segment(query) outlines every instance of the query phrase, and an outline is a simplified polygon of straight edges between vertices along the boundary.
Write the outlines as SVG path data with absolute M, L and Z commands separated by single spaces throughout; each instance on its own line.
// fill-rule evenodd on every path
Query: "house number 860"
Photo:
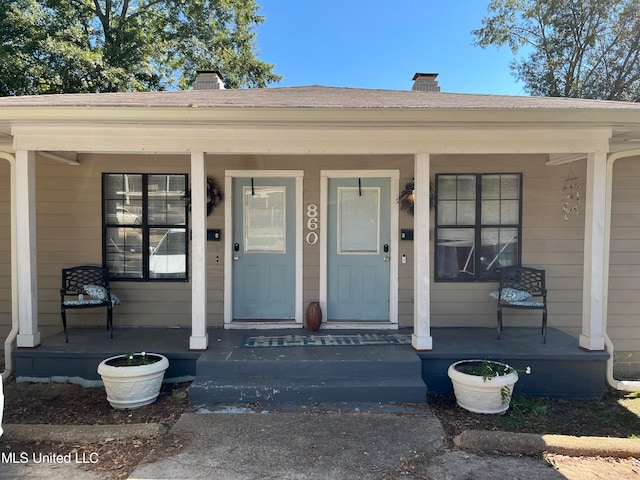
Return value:
M 316 231 L 318 228 L 318 210 L 317 205 L 313 204 L 309 204 L 307 208 L 307 215 L 308 219 L 307 222 L 307 227 L 309 231 L 306 236 L 306 242 L 311 245 L 317 244 L 318 240 L 318 235 Z

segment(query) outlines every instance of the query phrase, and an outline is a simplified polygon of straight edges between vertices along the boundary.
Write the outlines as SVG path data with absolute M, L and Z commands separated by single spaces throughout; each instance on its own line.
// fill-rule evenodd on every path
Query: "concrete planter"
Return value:
M 127 365 L 127 355 L 119 355 L 105 359 L 98 366 L 98 372 L 101 376 L 107 395 L 107 399 L 114 409 L 135 409 L 154 402 L 159 394 L 165 372 L 169 365 L 168 359 L 164 356 L 159 354 L 145 354 L 152 363 L 140 365 Z M 137 358 L 143 354 L 134 354 Z
M 457 403 L 461 407 L 472 412 L 488 414 L 503 414 L 508 410 L 514 386 L 518 379 L 518 372 L 512 371 L 504 375 L 493 376 L 487 378 L 474 374 L 464 373 L 466 369 L 481 366 L 485 360 L 464 360 L 452 364 L 448 370 L 448 375 L 452 382 Z M 505 368 L 505 364 L 498 362 L 491 362 Z

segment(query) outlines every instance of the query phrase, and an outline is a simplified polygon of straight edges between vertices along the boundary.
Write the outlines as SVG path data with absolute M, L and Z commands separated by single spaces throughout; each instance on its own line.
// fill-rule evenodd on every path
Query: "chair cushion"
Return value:
M 70 306 L 91 305 L 98 305 L 102 304 L 104 300 L 100 300 L 91 298 L 92 299 L 85 299 L 79 300 L 81 299 L 71 300 L 65 300 L 64 303 L 65 306 Z
M 533 300 L 522 300 L 524 301 L 509 302 L 509 305 L 521 306 L 526 307 L 537 307 L 542 308 L 544 307 L 544 303 L 539 301 Z
M 528 292 L 515 289 L 507 287 L 507 288 L 502 289 L 502 295 L 500 290 L 495 290 L 489 294 L 492 298 L 508 303 L 527 301 L 531 296 Z
M 105 287 L 97 285 L 88 284 L 83 286 L 84 292 L 89 295 L 94 299 L 98 300 L 103 301 L 107 298 L 108 291 Z
M 84 285 L 83 288 L 85 292 L 92 297 L 92 300 L 98 300 L 97 304 L 98 303 L 103 302 L 107 297 L 108 291 L 105 287 L 97 285 L 88 285 Z M 113 293 L 111 293 L 111 301 L 112 305 L 120 305 L 121 303 L 120 299 Z

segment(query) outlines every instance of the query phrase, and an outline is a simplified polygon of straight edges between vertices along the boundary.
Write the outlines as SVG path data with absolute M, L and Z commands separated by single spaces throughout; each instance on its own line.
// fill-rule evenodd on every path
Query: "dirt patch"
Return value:
M 153 404 L 133 410 L 114 410 L 106 399 L 104 388 L 88 388 L 66 383 L 18 383 L 11 380 L 4 385 L 5 403 L 3 424 L 97 425 L 149 423 L 158 423 L 169 427 L 177 421 L 184 410 L 188 408 L 188 383 L 174 384 L 164 384 L 157 401 Z M 99 462 L 86 464 L 88 468 L 100 473 L 104 479 L 124 480 L 144 458 L 155 459 L 174 454 L 181 450 L 186 439 L 172 434 L 168 434 L 154 438 L 130 438 L 121 440 L 109 439 L 99 442 L 62 443 L 38 441 L 28 442 L 12 442 L 0 438 L 0 452 L 24 452 L 29 456 L 43 452 L 62 452 L 83 458 L 98 458 Z

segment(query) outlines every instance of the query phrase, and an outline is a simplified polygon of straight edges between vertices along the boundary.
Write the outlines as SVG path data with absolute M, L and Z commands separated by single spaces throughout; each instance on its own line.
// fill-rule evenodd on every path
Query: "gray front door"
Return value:
M 255 320 L 270 319 L 295 319 L 295 178 L 233 178 L 233 319 Z
M 390 178 L 329 178 L 328 186 L 327 249 L 328 294 L 327 315 L 328 320 L 389 320 L 390 276 L 390 197 Z

